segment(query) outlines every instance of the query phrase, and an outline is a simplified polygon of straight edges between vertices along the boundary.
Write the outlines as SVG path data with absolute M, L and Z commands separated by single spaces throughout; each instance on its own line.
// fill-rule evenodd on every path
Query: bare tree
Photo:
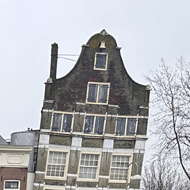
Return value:
M 142 181 L 141 188 L 143 190 L 188 190 L 190 185 L 189 181 L 188 181 L 185 179 L 183 179 L 183 175 L 180 175 L 180 174 L 175 166 L 171 165 L 171 162 L 166 159 L 166 158 L 159 155 L 150 165 L 145 167 L 144 174 Z
M 170 159 L 178 159 L 183 171 L 190 181 L 190 64 L 186 63 L 182 57 L 176 60 L 178 61 L 174 69 L 166 66 L 163 60 L 159 70 L 157 70 L 149 75 L 147 78 L 152 88 L 153 92 L 153 106 L 156 107 L 156 113 L 154 116 L 154 126 L 156 129 L 154 133 L 158 136 L 158 145 L 161 152 L 166 154 L 172 158 Z

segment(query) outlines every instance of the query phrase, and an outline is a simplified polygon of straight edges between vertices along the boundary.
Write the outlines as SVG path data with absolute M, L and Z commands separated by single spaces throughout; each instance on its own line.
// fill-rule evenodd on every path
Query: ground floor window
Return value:
M 110 174 L 110 180 L 126 180 L 128 178 L 128 174 L 129 164 L 130 156 L 122 155 L 112 155 L 111 167 Z
M 4 190 L 12 190 L 10 189 L 19 190 L 20 188 L 20 181 L 6 180 L 4 183 Z
M 98 175 L 99 164 L 100 154 L 94 154 L 86 153 L 82 153 L 81 155 L 79 171 L 79 175 L 78 178 L 85 179 L 92 179 L 96 180 Z
M 46 177 L 59 177 L 63 178 L 67 175 L 65 174 L 66 172 L 66 166 L 68 158 L 68 152 L 49 151 L 48 160 L 47 162 Z

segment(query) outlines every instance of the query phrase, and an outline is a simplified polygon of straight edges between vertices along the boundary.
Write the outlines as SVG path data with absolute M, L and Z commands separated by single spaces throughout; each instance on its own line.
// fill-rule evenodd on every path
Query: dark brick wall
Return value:
M 6 167 L 1 167 L 0 170 L 0 189 L 3 190 L 4 185 L 4 181 L 7 180 L 19 180 L 20 182 L 20 190 L 26 190 L 27 178 L 27 168 L 22 168 Z

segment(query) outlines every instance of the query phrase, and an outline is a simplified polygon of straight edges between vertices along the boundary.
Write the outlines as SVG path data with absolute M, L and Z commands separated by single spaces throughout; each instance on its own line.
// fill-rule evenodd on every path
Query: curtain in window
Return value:
M 93 133 L 93 128 L 94 120 L 94 116 L 86 116 L 85 118 L 85 122 L 84 133 Z
M 128 118 L 127 124 L 127 128 L 126 135 L 135 135 L 136 121 L 137 121 L 136 118 Z
M 99 116 L 96 117 L 95 128 L 94 133 L 97 134 L 102 134 L 103 132 L 104 123 L 105 117 Z
M 96 102 L 97 92 L 98 85 L 96 84 L 89 84 L 88 98 L 88 102 Z
M 63 123 L 62 131 L 65 132 L 70 132 L 71 130 L 72 116 L 71 114 L 64 114 Z
M 117 121 L 116 134 L 117 135 L 124 135 L 125 131 L 125 128 L 126 118 L 118 118 Z
M 108 85 L 99 85 L 99 89 L 98 102 L 101 103 L 106 103 L 107 101 L 107 95 L 108 89 Z
M 53 118 L 52 131 L 60 131 L 61 127 L 62 114 L 58 113 L 54 113 Z
M 96 57 L 96 68 L 100 68 L 105 69 L 106 65 L 106 56 L 108 55 L 102 54 L 97 54 Z

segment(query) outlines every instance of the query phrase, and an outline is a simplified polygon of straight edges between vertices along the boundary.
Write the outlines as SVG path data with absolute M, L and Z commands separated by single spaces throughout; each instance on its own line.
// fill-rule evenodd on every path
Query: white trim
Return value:
M 42 101 L 45 103 L 52 103 L 50 104 L 54 103 L 55 100 L 51 100 L 45 99 Z
M 52 112 L 54 111 L 51 109 L 43 109 L 42 112 L 49 112 L 47 113 Z
M 44 174 L 45 176 L 45 172 L 39 171 L 35 171 L 35 174 Z
M 72 177 L 77 177 L 79 175 L 75 174 L 69 174 L 68 172 L 67 176 Z
M 99 178 L 109 179 L 109 176 L 105 176 L 99 175 Z
M 86 103 L 80 102 L 76 102 L 76 104 L 81 105 L 86 105 Z

